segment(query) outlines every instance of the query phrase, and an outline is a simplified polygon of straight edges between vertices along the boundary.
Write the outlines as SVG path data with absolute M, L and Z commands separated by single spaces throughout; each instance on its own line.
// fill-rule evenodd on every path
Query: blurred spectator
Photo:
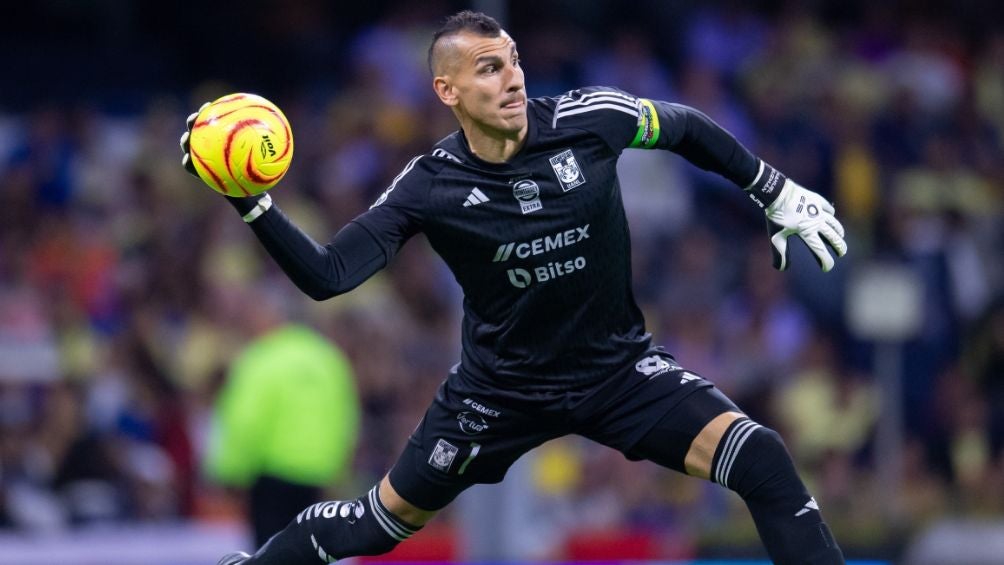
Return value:
M 983 428 L 986 432 L 989 450 L 989 457 L 1004 469 L 1004 296 L 999 296 L 972 329 L 966 348 L 964 360 L 965 373 L 973 382 L 976 392 L 985 404 L 987 412 L 987 425 Z
M 666 69 L 657 59 L 645 36 L 639 34 L 633 29 L 613 30 L 609 43 L 590 56 L 591 63 L 584 68 L 583 83 L 589 85 L 615 85 L 619 88 L 650 98 L 664 100 L 671 100 L 675 98 L 670 76 Z
M 789 439 L 788 444 L 796 459 L 807 471 L 808 480 L 814 483 L 821 498 L 829 501 L 828 506 L 841 505 L 847 507 L 858 494 L 857 482 L 859 459 L 868 445 L 878 418 L 880 399 L 879 390 L 859 376 L 841 375 L 838 371 L 840 364 L 832 340 L 821 334 L 810 335 L 810 340 L 799 360 L 790 381 L 781 386 L 772 408 L 777 420 Z
M 791 378 L 795 362 L 807 347 L 814 332 L 813 324 L 805 308 L 788 294 L 786 279 L 775 271 L 762 257 L 749 256 L 745 260 L 745 269 L 740 283 L 718 307 L 718 326 L 725 341 L 729 346 L 727 373 L 733 386 L 733 397 L 741 399 L 781 385 Z
M 769 25 L 741 3 L 743 2 L 724 2 L 722 6 L 711 5 L 695 14 L 688 28 L 686 40 L 686 50 L 689 59 L 695 64 L 721 74 L 728 81 L 733 80 L 748 62 L 751 57 L 756 57 L 765 46 Z
M 32 113 L 25 136 L 20 145 L 15 147 L 8 158 L 8 167 L 16 172 L 19 168 L 26 171 L 32 181 L 30 185 L 30 198 L 41 210 L 62 208 L 70 204 L 76 188 L 73 173 L 76 146 L 66 126 L 70 123 L 68 112 L 56 106 L 44 106 L 37 109 Z

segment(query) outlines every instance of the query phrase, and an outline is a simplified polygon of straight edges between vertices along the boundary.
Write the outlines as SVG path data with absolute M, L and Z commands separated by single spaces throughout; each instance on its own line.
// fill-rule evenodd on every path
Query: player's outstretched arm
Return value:
M 701 168 L 721 174 L 744 188 L 753 201 L 765 210 L 775 269 L 784 270 L 789 266 L 787 238 L 791 235 L 798 235 L 810 249 L 824 272 L 831 270 L 835 262 L 827 247 L 832 248 L 839 257 L 847 253 L 843 227 L 836 218 L 834 207 L 820 195 L 801 186 L 755 156 L 724 129 L 704 114 L 687 106 L 656 101 L 655 105 L 664 125 L 661 130 L 667 133 L 659 145 L 680 154 Z
M 250 226 L 267 251 L 297 287 L 314 300 L 323 300 L 351 290 L 369 278 L 386 264 L 386 253 L 369 231 L 354 223 L 350 223 L 340 230 L 328 245 L 321 246 L 293 223 L 272 201 L 267 192 L 261 195 L 239 198 L 226 196 L 230 203 Z M 186 132 L 181 136 L 182 164 L 186 171 L 197 176 L 189 152 L 190 131 L 198 112 L 188 117 Z

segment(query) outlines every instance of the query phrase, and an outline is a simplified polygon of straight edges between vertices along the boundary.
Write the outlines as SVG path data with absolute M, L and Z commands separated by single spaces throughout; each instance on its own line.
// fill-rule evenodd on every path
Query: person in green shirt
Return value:
M 315 331 L 303 325 L 287 324 L 272 327 L 256 338 L 234 359 L 213 409 L 213 430 L 205 463 L 207 474 L 217 482 L 244 490 L 248 493 L 249 517 L 257 544 L 261 545 L 282 528 L 304 507 L 320 499 L 323 487 L 329 485 L 347 470 L 357 441 L 360 407 L 351 364 L 338 348 Z

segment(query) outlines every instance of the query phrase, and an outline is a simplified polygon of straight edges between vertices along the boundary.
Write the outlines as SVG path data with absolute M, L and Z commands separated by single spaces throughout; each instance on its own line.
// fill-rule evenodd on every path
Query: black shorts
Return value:
M 618 450 L 631 459 L 646 459 L 683 472 L 683 460 L 693 439 L 711 419 L 724 412 L 738 409 L 708 381 L 678 365 L 673 357 L 660 348 L 651 348 L 630 365 L 599 385 L 586 389 L 541 394 L 533 400 L 516 403 L 502 392 L 471 386 L 461 373 L 454 372 L 442 383 L 435 398 L 390 473 L 390 482 L 399 495 L 411 504 L 426 510 L 437 510 L 445 506 L 472 484 L 501 482 L 511 465 L 523 454 L 549 440 L 571 434 L 577 434 Z M 657 428 L 661 437 L 648 441 L 649 432 Z

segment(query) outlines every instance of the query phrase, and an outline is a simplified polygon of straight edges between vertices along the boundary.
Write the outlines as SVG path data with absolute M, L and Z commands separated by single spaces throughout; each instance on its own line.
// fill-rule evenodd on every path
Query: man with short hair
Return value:
M 653 346 L 632 293 L 629 236 L 615 166 L 624 148 L 667 149 L 742 186 L 753 201 L 766 211 L 776 267 L 787 268 L 787 235 L 797 234 L 811 249 L 825 272 L 835 264 L 823 241 L 841 256 L 847 251 L 832 205 L 751 154 L 727 132 L 693 108 L 634 96 L 614 88 L 582 88 L 555 98 L 527 99 L 516 44 L 492 17 L 466 10 L 451 17 L 435 35 L 428 55 L 435 93 L 459 120 L 460 129 L 436 144 L 430 153 L 413 158 L 371 208 L 340 230 L 329 244 L 321 247 L 292 224 L 267 196 L 229 199 L 288 276 L 308 295 L 320 300 L 351 290 L 384 266 L 411 236 L 421 231 L 450 268 L 465 293 L 461 361 L 449 374 L 388 476 L 357 500 L 320 502 L 305 509 L 253 556 L 241 553 L 225 556 L 218 565 L 307 564 L 386 552 L 412 535 L 469 485 L 498 482 L 519 456 L 550 439 L 576 433 L 618 450 L 631 459 L 647 459 L 665 467 L 717 482 L 737 492 L 746 502 L 771 559 L 780 564 L 837 564 L 845 562 L 813 499 L 805 489 L 778 434 L 752 421 L 708 381 L 684 369 L 667 351 Z M 183 135 L 184 165 L 191 168 Z

